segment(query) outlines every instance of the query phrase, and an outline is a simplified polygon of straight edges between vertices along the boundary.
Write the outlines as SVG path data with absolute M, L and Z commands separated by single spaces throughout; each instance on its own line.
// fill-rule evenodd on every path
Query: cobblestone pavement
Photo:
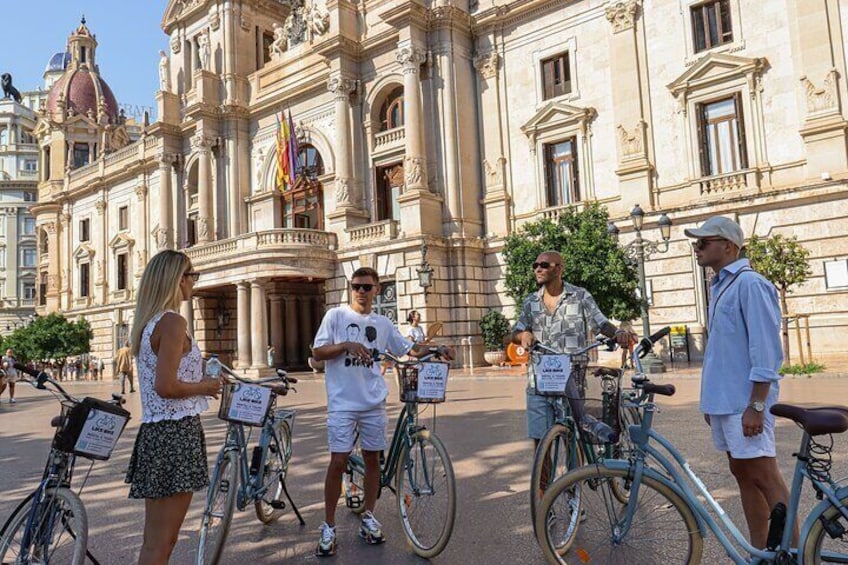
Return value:
M 456 373 L 449 386 L 449 402 L 439 406 L 436 430 L 450 451 L 457 478 L 458 508 L 455 532 L 445 552 L 434 561 L 447 564 L 538 563 L 544 562 L 533 538 L 529 515 L 528 488 L 532 449 L 525 437 L 524 410 L 524 382 L 516 370 L 490 370 Z M 289 486 L 308 524 L 301 528 L 289 511 L 273 526 L 261 526 L 250 509 L 235 515 L 224 559 L 224 563 L 302 563 L 319 561 L 313 554 L 322 515 L 323 474 L 329 459 L 326 450 L 324 385 L 319 375 L 299 384 L 299 392 L 281 402 L 297 409 L 294 449 Z M 111 461 L 94 463 L 83 494 L 90 521 L 90 549 L 103 564 L 134 563 L 141 540 L 144 503 L 128 500 L 123 478 L 138 425 L 139 394 L 129 395 L 128 407 L 134 416 Z M 49 420 L 59 408 L 51 395 L 20 384 L 17 405 L 0 404 L 0 519 L 4 519 L 39 479 L 51 435 Z M 675 382 L 679 393 L 673 398 L 661 400 L 662 411 L 655 420 L 658 429 L 672 437 L 695 470 L 745 532 L 736 486 L 727 471 L 725 457 L 712 450 L 708 430 L 697 411 L 698 379 L 688 377 L 669 375 L 656 382 Z M 377 509 L 389 541 L 380 547 L 365 546 L 356 536 L 357 520 L 342 507 L 339 511 L 339 553 L 330 563 L 396 564 L 421 562 L 405 546 L 392 493 L 386 490 Z M 783 381 L 782 401 L 811 404 L 848 403 L 848 378 L 791 378 Z M 195 497 L 173 558 L 173 564 L 191 564 L 195 549 L 203 495 Z M 791 422 L 780 422 L 777 432 L 782 469 L 787 476 L 791 473 L 792 455 L 800 436 Z M 223 440 L 224 427 L 211 409 L 203 418 L 211 460 Z M 118 386 L 111 383 L 71 383 L 72 394 L 105 397 Z M 834 477 L 848 476 L 847 437 L 836 438 Z M 710 541 L 704 563 L 723 563 L 728 561 L 714 541 Z M 396 388 L 391 386 L 390 413 L 395 416 L 399 409 Z M 82 459 L 77 478 L 82 479 L 89 465 Z M 808 508 L 815 500 L 805 492 L 804 502 Z

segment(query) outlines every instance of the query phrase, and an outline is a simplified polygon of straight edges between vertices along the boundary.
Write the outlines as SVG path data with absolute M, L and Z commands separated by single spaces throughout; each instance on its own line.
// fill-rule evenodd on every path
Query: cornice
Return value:
M 516 0 L 507 4 L 496 5 L 489 9 L 474 15 L 472 25 L 473 34 L 480 35 L 485 34 L 494 27 L 514 24 L 523 20 L 541 15 L 552 10 L 568 4 L 578 4 L 580 0 Z M 604 14 L 606 5 L 602 5 L 588 8 L 585 11 L 597 12 L 598 17 Z
M 445 6 L 438 6 L 431 9 L 427 12 L 429 30 L 450 29 L 470 33 L 472 29 L 473 17 L 467 12 L 451 5 Z
M 319 43 L 314 46 L 312 51 L 317 54 L 328 59 L 333 59 L 339 53 L 351 55 L 358 60 L 361 58 L 361 45 L 357 40 L 340 34 L 336 34 Z
M 399 2 L 395 5 L 379 13 L 379 17 L 388 24 L 397 28 L 401 28 L 413 25 L 423 28 L 427 28 L 429 17 L 429 11 L 424 5 L 420 4 L 416 1 L 408 1 L 404 2 Z

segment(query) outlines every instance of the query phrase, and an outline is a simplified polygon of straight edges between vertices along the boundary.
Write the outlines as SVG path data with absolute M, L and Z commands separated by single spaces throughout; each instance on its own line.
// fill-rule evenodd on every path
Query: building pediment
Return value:
M 681 93 L 699 89 L 713 84 L 722 83 L 745 76 L 760 75 L 768 66 L 768 60 L 763 57 L 752 58 L 721 53 L 709 53 L 700 59 L 674 81 L 666 86 L 676 98 Z
M 187 18 L 194 14 L 202 11 L 210 1 L 208 0 L 170 0 L 162 18 L 161 26 L 166 33 L 169 33 L 169 28 L 178 22 Z
M 92 246 L 87 243 L 83 243 L 76 248 L 73 254 L 74 259 L 78 261 L 83 261 L 87 259 L 89 260 L 92 259 L 95 254 L 95 250 Z
M 134 245 L 135 239 L 125 232 L 120 232 L 109 241 L 108 246 L 113 249 L 130 248 Z
M 565 128 L 571 126 L 580 125 L 583 130 L 597 115 L 597 110 L 592 107 L 579 107 L 560 102 L 550 102 L 542 108 L 527 122 L 520 129 L 529 137 L 534 137 L 540 133 L 549 130 Z

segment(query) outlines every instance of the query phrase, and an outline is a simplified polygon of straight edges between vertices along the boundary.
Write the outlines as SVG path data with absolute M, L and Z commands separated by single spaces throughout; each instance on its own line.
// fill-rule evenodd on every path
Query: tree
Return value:
M 89 323 L 83 317 L 74 322 L 70 322 L 62 315 L 55 312 L 44 317 L 35 318 L 29 325 L 17 329 L 4 340 L 4 345 L 14 351 L 16 358 L 24 362 L 33 361 L 46 361 L 53 359 L 63 365 L 67 357 L 80 355 L 89 352 L 93 333 Z
M 787 294 L 792 292 L 789 287 L 804 283 L 812 274 L 808 260 L 810 252 L 797 241 L 797 237 L 787 238 L 780 234 L 776 234 L 770 237 L 753 236 L 746 246 L 746 255 L 749 259 L 753 268 L 774 284 L 778 289 L 782 314 L 782 322 L 781 326 L 784 361 L 788 364 L 790 360 L 790 352 L 789 343 Z
M 630 320 L 640 316 L 640 305 L 636 293 L 638 279 L 634 264 L 630 263 L 616 240 L 607 233 L 608 214 L 606 208 L 596 203 L 590 203 L 582 210 L 572 207 L 564 209 L 557 222 L 545 219 L 526 224 L 505 239 L 504 250 L 507 293 L 519 305 L 524 297 L 538 289 L 531 266 L 540 253 L 550 250 L 557 250 L 563 255 L 564 268 L 563 277 L 566 282 L 586 288 L 593 296 L 602 312 L 611 317 L 621 320 Z

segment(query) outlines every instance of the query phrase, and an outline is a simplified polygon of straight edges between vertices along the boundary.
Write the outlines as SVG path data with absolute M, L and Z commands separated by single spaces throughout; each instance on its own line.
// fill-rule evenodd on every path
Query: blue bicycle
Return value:
M 651 341 L 643 339 L 633 354 L 638 369 L 631 380 L 639 393 L 634 402 L 643 413 L 641 424 L 629 426 L 633 448 L 628 459 L 609 459 L 571 471 L 551 485 L 542 500 L 536 518 L 538 541 L 549 563 L 628 563 L 696 564 L 702 561 L 705 535 L 711 530 L 734 564 L 791 564 L 848 563 L 848 485 L 836 482 L 830 477 L 832 434 L 848 431 L 848 407 L 805 408 L 786 404 L 776 404 L 771 409 L 772 414 L 795 421 L 803 431 L 793 477 L 788 509 L 780 505 L 773 511 L 768 537 L 768 550 L 755 549 L 747 540 L 671 442 L 652 428 L 654 414 L 658 411 L 653 399 L 656 394 L 671 396 L 676 392 L 672 384 L 652 384 L 643 373 L 639 357 L 651 349 Z M 550 515 L 576 497 L 583 512 L 577 531 L 564 552 L 560 537 L 564 528 L 551 527 Z M 803 521 L 798 547 L 792 544 L 802 487 L 805 482 L 810 482 L 819 502 Z M 615 496 L 615 490 L 622 482 L 629 495 L 625 504 Z M 563 517 L 570 523 L 570 512 Z

